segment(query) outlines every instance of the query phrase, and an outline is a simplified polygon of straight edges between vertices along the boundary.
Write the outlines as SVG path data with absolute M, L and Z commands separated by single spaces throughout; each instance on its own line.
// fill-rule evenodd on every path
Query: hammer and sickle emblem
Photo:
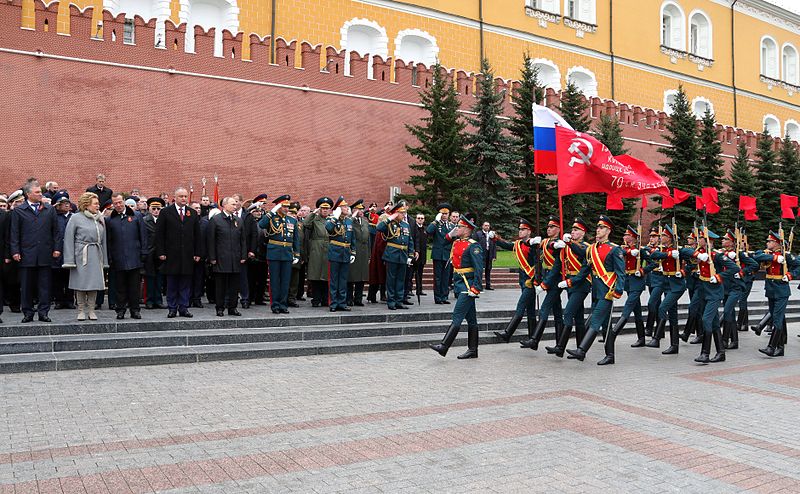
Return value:
M 585 164 L 586 166 L 590 166 L 593 153 L 593 148 L 592 143 L 585 139 L 581 138 L 573 138 L 568 150 L 571 155 L 573 155 L 569 162 L 569 166 L 572 167 L 576 164 Z M 586 148 L 586 153 L 581 149 Z

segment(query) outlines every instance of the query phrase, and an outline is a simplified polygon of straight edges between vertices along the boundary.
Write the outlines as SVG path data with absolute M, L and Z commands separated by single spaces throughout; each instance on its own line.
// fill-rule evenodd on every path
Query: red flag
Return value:
M 683 202 L 688 199 L 692 195 L 689 193 L 676 188 L 673 189 L 674 192 L 673 194 L 674 196 L 674 204 L 679 204 Z
M 795 217 L 794 213 L 791 207 L 785 207 L 781 208 L 781 212 L 782 210 L 781 217 L 783 219 L 794 219 Z
M 754 210 L 756 209 L 756 198 L 748 196 L 740 196 L 739 201 L 739 210 L 743 211 Z
M 759 220 L 759 218 L 756 213 L 756 209 L 749 209 L 744 211 L 744 219 L 748 221 L 754 221 Z
M 563 196 L 580 193 L 600 192 L 624 198 L 638 197 L 646 193 L 668 195 L 669 191 L 663 178 L 641 161 L 627 155 L 613 157 L 607 147 L 590 135 L 573 131 L 559 126 L 556 130 L 556 146 L 559 196 Z
M 662 199 L 662 209 L 670 209 L 674 207 L 676 203 L 676 201 L 670 196 L 663 196 Z
M 219 196 L 219 184 L 217 180 L 215 178 L 215 184 L 214 188 L 213 199 L 214 203 L 218 205 L 219 206 L 220 197 Z
M 642 195 L 641 198 L 641 209 L 646 209 L 648 205 L 647 195 Z
M 720 208 L 718 204 L 718 194 L 716 189 L 712 187 L 702 188 L 702 201 L 708 214 L 715 214 L 719 212 Z
M 696 210 L 702 210 L 704 207 L 704 205 L 702 197 L 698 196 L 696 196 L 695 199 L 695 206 Z
M 780 205 L 781 209 L 794 208 L 798 207 L 798 197 L 784 194 L 780 194 Z
M 622 197 L 614 195 L 608 194 L 606 202 L 606 210 L 621 210 L 625 208 L 622 201 Z

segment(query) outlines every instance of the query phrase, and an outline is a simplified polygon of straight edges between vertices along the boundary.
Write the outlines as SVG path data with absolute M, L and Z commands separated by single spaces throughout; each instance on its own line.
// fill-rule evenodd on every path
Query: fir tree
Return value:
M 509 217 L 516 217 L 518 212 L 512 201 L 510 182 L 508 175 L 516 158 L 511 138 L 507 135 L 505 122 L 499 118 L 502 114 L 504 93 L 497 93 L 493 72 L 488 61 L 484 59 L 479 80 L 476 103 L 472 109 L 476 116 L 468 119 L 473 131 L 466 139 L 468 145 L 467 156 L 466 183 L 464 187 L 465 196 L 469 199 L 468 209 L 479 216 L 478 221 L 488 221 L 497 226 L 499 230 L 510 233 L 514 225 L 503 228 L 507 223 Z
M 622 131 L 618 117 L 613 117 L 603 114 L 596 124 L 593 134 L 596 138 L 606 146 L 612 155 L 617 156 L 628 153 L 628 150 L 624 148 L 624 140 L 622 135 Z M 616 226 L 618 231 L 623 231 L 625 227 L 630 221 L 635 209 L 640 201 L 636 199 L 623 199 L 624 210 L 609 210 L 607 213 Z
M 538 78 L 538 69 L 532 67 L 531 56 L 527 52 L 524 56 L 524 60 L 519 87 L 513 96 L 512 105 L 514 112 L 509 125 L 509 130 L 513 140 L 513 145 L 516 152 L 516 160 L 509 176 L 513 189 L 513 199 L 519 208 L 522 216 L 532 221 L 536 221 L 536 185 L 538 180 L 540 217 L 545 217 L 553 211 L 554 204 L 557 204 L 557 192 L 554 180 L 540 174 L 537 178 L 534 169 L 532 104 L 544 99 L 544 90 L 540 85 Z M 541 230 L 541 225 L 537 225 L 537 232 Z
M 765 238 L 770 228 L 776 230 L 781 216 L 780 202 L 779 197 L 783 192 L 784 180 L 776 160 L 778 155 L 774 150 L 774 139 L 765 127 L 763 131 L 759 136 L 757 147 L 755 152 L 756 186 L 757 207 L 760 220 L 751 227 L 749 238 L 754 240 Z
M 412 170 L 419 173 L 411 175 L 407 183 L 414 188 L 415 193 L 404 195 L 405 199 L 435 209 L 439 202 L 448 201 L 457 209 L 463 209 L 467 203 L 454 192 L 459 190 L 463 183 L 463 165 L 466 154 L 465 149 L 464 123 L 458 112 L 460 104 L 454 85 L 446 78 L 441 66 L 437 63 L 432 68 L 433 76 L 431 86 L 426 90 L 419 93 L 423 108 L 428 114 L 419 125 L 406 125 L 407 130 L 419 141 L 419 146 L 406 146 L 406 150 L 417 160 L 409 166 Z
M 697 121 L 690 109 L 690 103 L 681 85 L 674 101 L 670 106 L 671 113 L 665 137 L 671 146 L 658 149 L 664 155 L 670 160 L 663 164 L 662 176 L 664 176 L 670 188 L 677 188 L 697 195 L 701 194 L 701 189 L 706 186 L 703 182 L 705 175 L 701 169 L 697 130 Z M 681 203 L 674 212 L 678 225 L 680 235 L 693 225 L 695 214 L 693 204 Z M 658 208 L 656 213 L 665 213 Z
M 726 189 L 720 196 L 720 200 L 721 212 L 719 213 L 720 219 L 724 224 L 729 226 L 734 224 L 738 220 L 740 226 L 744 226 L 744 219 L 738 210 L 740 196 L 756 197 L 757 190 L 755 177 L 750 162 L 748 150 L 743 140 L 740 140 L 737 149 L 737 155 L 731 166 L 730 175 L 725 181 Z
M 701 125 L 698 138 L 698 147 L 700 171 L 703 174 L 701 183 L 703 187 L 713 187 L 719 190 L 723 182 L 724 174 L 723 164 L 725 163 L 721 157 L 722 147 L 717 135 L 715 115 L 711 113 L 707 108 L 701 120 Z
M 797 144 L 791 140 L 788 134 L 784 138 L 779 152 L 778 159 L 780 166 L 780 172 L 784 179 L 784 189 L 783 193 L 796 196 L 800 195 L 800 176 L 799 172 L 800 164 L 800 154 L 798 154 Z

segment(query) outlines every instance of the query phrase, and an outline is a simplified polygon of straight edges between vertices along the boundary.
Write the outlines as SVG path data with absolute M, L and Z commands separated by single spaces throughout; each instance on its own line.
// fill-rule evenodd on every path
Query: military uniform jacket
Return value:
M 580 270 L 586 262 L 586 252 L 589 244 L 585 242 L 569 242 L 565 248 L 556 250 L 555 260 L 553 266 L 542 282 L 543 288 L 547 289 L 556 285 L 562 280 L 567 282 L 567 291 L 569 295 L 574 292 L 583 293 L 589 293 L 591 286 L 589 276 L 579 277 Z M 565 276 L 561 274 L 564 272 Z
M 524 288 L 526 282 L 530 280 L 534 280 L 536 275 L 536 267 L 538 264 L 538 254 L 537 250 L 529 245 L 526 241 L 518 240 L 511 242 L 501 240 L 497 240 L 496 245 L 502 249 L 509 250 L 514 252 L 516 261 L 519 266 L 519 285 Z
M 697 261 L 699 279 L 703 292 L 703 296 L 705 300 L 723 300 L 725 291 L 724 285 L 729 284 L 734 277 L 739 271 L 739 266 L 725 254 L 718 251 L 711 251 L 708 261 Z M 697 258 L 700 253 L 708 253 L 703 247 L 692 251 L 692 257 Z M 710 283 L 712 277 L 717 279 L 717 283 Z M 713 262 L 714 271 L 710 270 Z
M 353 227 L 351 218 L 340 217 L 337 221 L 331 214 L 327 219 L 325 226 L 329 236 L 329 244 L 327 256 L 329 261 L 345 263 L 350 263 L 350 255 L 355 255 L 355 247 L 353 244 Z
M 301 269 L 303 263 L 307 263 L 308 259 L 306 250 L 306 231 L 304 223 L 300 219 L 295 218 L 296 223 L 296 227 L 295 236 L 297 240 L 297 251 L 300 257 L 300 262 L 292 265 L 292 269 Z
M 482 246 L 473 239 L 457 239 L 452 242 L 451 257 L 453 268 L 453 279 L 454 288 L 457 293 L 468 291 L 472 286 L 481 292 L 483 290 L 482 285 L 484 261 L 484 252 Z
M 686 274 L 683 270 L 681 261 L 691 259 L 694 250 L 690 248 L 679 248 L 675 246 L 669 247 L 661 247 L 656 249 L 652 249 L 648 247 L 643 249 L 649 256 L 650 260 L 655 261 L 659 264 L 661 280 L 664 285 L 665 290 L 678 293 L 685 291 L 686 287 Z M 672 250 L 678 250 L 679 254 L 678 260 L 674 258 L 668 253 Z
M 777 257 L 783 253 L 775 252 L 769 250 L 755 251 L 752 257 L 757 262 L 766 270 L 765 289 L 765 294 L 767 298 L 788 298 L 790 294 L 790 290 L 789 283 L 783 281 L 784 272 L 791 281 L 798 276 L 800 269 L 800 262 L 796 257 L 789 254 L 784 254 L 786 263 L 786 267 L 782 264 L 777 262 Z
M 353 241 L 355 246 L 356 258 L 354 263 L 350 265 L 348 273 L 348 282 L 365 282 L 369 280 L 370 246 L 369 247 L 370 237 L 369 226 L 366 218 L 353 218 Z
M 727 278 L 724 287 L 725 295 L 732 291 L 744 292 L 746 290 L 745 269 L 758 271 L 759 267 L 758 263 L 744 252 L 739 252 L 734 262 L 735 268 L 731 265 L 728 269 L 734 270 L 734 274 L 738 274 L 738 277 L 734 276 Z M 723 250 L 722 253 L 729 257 L 731 251 L 735 253 L 735 249 L 729 249 L 727 250 Z
M 550 271 L 555 263 L 555 259 L 557 256 L 557 251 L 553 247 L 554 242 L 558 240 L 557 238 L 544 238 L 538 247 L 538 257 L 541 264 L 541 268 L 538 273 L 538 282 L 541 283 L 548 277 Z
M 632 247 L 625 245 L 620 247 L 624 254 L 626 281 L 625 291 L 632 292 L 643 291 L 646 283 L 646 275 L 655 267 L 655 263 L 645 263 L 641 260 L 642 250 L 643 249 L 639 248 L 639 257 L 635 257 L 631 255 L 631 251 L 638 248 L 635 246 Z M 640 276 L 636 276 L 637 268 Z
M 143 261 L 148 251 L 147 240 L 147 234 L 142 217 L 127 206 L 122 214 L 115 211 L 106 220 L 106 233 L 108 241 L 108 249 L 109 263 L 112 270 L 117 271 L 125 271 L 143 268 Z
M 623 293 L 626 278 L 624 256 L 622 249 L 617 245 L 608 241 L 591 244 L 587 249 L 585 263 L 574 278 L 585 278 L 590 275 L 592 276 L 592 299 L 599 299 L 612 297 L 619 298 Z
M 408 223 L 404 221 L 392 221 L 387 218 L 378 223 L 377 230 L 383 233 L 386 239 L 386 246 L 382 258 L 386 262 L 405 264 L 407 263 L 407 259 L 413 257 L 414 249 L 413 240 L 410 234 L 410 228 Z
M 258 226 L 266 232 L 268 239 L 266 258 L 269 261 L 291 261 L 295 258 L 300 258 L 300 236 L 302 233 L 298 231 L 296 218 L 288 216 L 283 216 L 278 213 L 266 212 L 259 221 Z
M 10 232 L 9 237 L 10 257 L 17 254 L 22 255 L 18 267 L 39 267 L 52 266 L 53 260 L 52 254 L 63 241 L 63 233 L 59 229 L 55 207 L 41 203 L 37 215 L 26 200 L 24 203 L 11 211 Z
M 194 255 L 200 257 L 200 236 L 199 215 L 192 209 L 186 205 L 183 221 L 182 221 L 175 204 L 162 209 L 156 225 L 155 245 L 156 257 L 166 256 L 166 260 L 161 264 L 161 272 L 166 275 L 189 275 L 193 274 L 195 264 L 193 259 Z
M 304 227 L 306 231 L 308 242 L 306 246 L 308 259 L 308 263 L 307 278 L 312 281 L 328 280 L 328 261 L 327 256 L 328 252 L 329 238 L 328 232 L 326 228 L 326 220 L 321 216 L 315 213 L 311 213 L 304 219 Z
M 239 273 L 242 268 L 242 261 L 247 259 L 247 237 L 243 220 L 233 215 L 228 217 L 224 212 L 216 215 L 210 220 L 207 233 L 208 247 L 208 262 L 217 261 L 212 267 L 213 273 Z
M 430 223 L 426 229 L 426 233 L 432 237 L 431 260 L 446 261 L 450 259 L 451 244 L 445 237 L 454 227 L 454 225 L 446 221 L 435 221 Z

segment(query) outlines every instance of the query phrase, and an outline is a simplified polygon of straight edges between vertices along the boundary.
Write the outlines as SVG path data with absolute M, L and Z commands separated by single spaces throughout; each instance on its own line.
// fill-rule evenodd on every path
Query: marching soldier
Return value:
M 363 199 L 359 199 L 352 204 L 353 218 L 353 241 L 355 246 L 356 258 L 354 263 L 350 266 L 348 278 L 348 285 L 347 306 L 363 306 L 364 290 L 364 285 L 369 279 L 370 241 L 369 225 L 364 215 L 365 208 Z
M 269 293 L 272 312 L 276 314 L 281 313 L 288 314 L 288 300 L 290 279 L 293 264 L 299 263 L 299 238 L 296 219 L 288 215 L 288 211 L 291 197 L 287 194 L 273 200 L 274 207 L 259 220 L 258 226 L 266 231 L 268 236 L 267 253 L 267 258 L 269 273 Z
M 457 226 L 447 234 L 446 239 L 452 242 L 451 257 L 453 268 L 453 281 L 457 298 L 453 311 L 451 323 L 441 343 L 429 345 L 444 358 L 457 335 L 465 318 L 468 325 L 468 350 L 456 358 L 463 359 L 478 358 L 478 342 L 479 338 L 475 304 L 475 300 L 479 295 L 482 289 L 481 281 L 484 262 L 482 246 L 471 237 L 476 225 L 474 217 L 466 213 L 461 215 Z
M 353 228 L 352 221 L 349 217 L 350 212 L 348 204 L 341 195 L 334 205 L 333 213 L 327 217 L 325 226 L 329 236 L 328 256 L 330 275 L 329 283 L 330 301 L 330 312 L 351 310 L 347 305 L 347 283 L 350 264 L 355 262 L 356 251 L 353 242 Z
M 447 274 L 447 264 L 450 258 L 450 254 L 451 244 L 445 238 L 447 234 L 454 226 L 448 221 L 451 207 L 447 202 L 438 205 L 438 212 L 433 222 L 430 223 L 426 229 L 427 234 L 433 237 L 432 242 L 431 259 L 433 260 L 434 272 L 434 300 L 435 304 L 449 304 L 449 280 Z
M 508 343 L 516 330 L 523 317 L 527 312 L 528 330 L 528 337 L 531 337 L 536 322 L 535 295 L 534 283 L 536 274 L 535 269 L 537 263 L 537 251 L 531 244 L 531 234 L 534 227 L 530 221 L 522 218 L 519 223 L 519 238 L 513 242 L 509 242 L 498 236 L 497 246 L 504 249 L 513 251 L 519 267 L 519 284 L 522 292 L 518 300 L 514 315 L 503 332 L 495 332 L 496 336 L 501 340 Z
M 699 279 L 699 275 L 696 258 L 692 257 L 684 262 L 685 279 L 690 299 L 687 318 L 681 338 L 685 343 L 694 332 L 695 336 L 689 344 L 697 344 L 702 343 L 703 335 L 702 321 L 700 320 L 703 310 L 704 296 L 702 293 L 702 285 Z M 697 240 L 694 230 L 687 237 L 686 247 L 693 250 L 697 250 Z
M 736 326 L 736 311 L 745 290 L 745 283 L 743 279 L 744 268 L 759 270 L 759 264 L 743 251 L 737 251 L 736 233 L 729 229 L 721 240 L 723 253 L 736 263 L 736 271 L 733 277 L 726 278 L 723 284 L 724 289 L 722 342 L 725 349 L 738 349 L 738 330 Z
M 624 287 L 627 297 L 620 317 L 612 328 L 612 334 L 617 335 L 623 330 L 632 313 L 636 324 L 637 340 L 631 347 L 640 347 L 645 345 L 645 328 L 642 314 L 641 295 L 644 290 L 646 273 L 653 268 L 653 264 L 642 268 L 640 247 L 638 243 L 639 239 L 638 229 L 628 225 L 623 237 L 624 244 L 621 248 L 625 256 L 625 271 L 626 275 Z M 606 342 L 607 355 L 614 356 L 613 342 L 609 343 L 610 336 Z
M 308 266 L 307 277 L 311 284 L 312 307 L 328 306 L 327 284 L 328 278 L 328 263 L 327 259 L 329 246 L 329 236 L 326 227 L 326 218 L 330 215 L 333 200 L 326 196 L 319 198 L 316 202 L 316 209 L 304 219 L 304 227 L 308 240 L 307 248 L 308 252 Z
M 608 240 L 614 226 L 609 216 L 601 215 L 597 224 L 595 242 L 588 247 L 586 253 L 586 261 L 576 275 L 568 278 L 573 285 L 591 274 L 592 280 L 592 290 L 593 308 L 591 316 L 589 329 L 575 350 L 567 349 L 568 358 L 583 361 L 593 342 L 610 320 L 613 307 L 613 300 L 621 298 L 624 288 L 626 277 L 624 255 L 621 248 Z M 614 364 L 614 344 L 617 334 L 610 330 L 606 340 L 606 355 L 597 365 Z
M 739 312 L 737 318 L 737 331 L 748 331 L 749 321 L 748 299 L 752 289 L 756 273 L 760 270 L 760 266 L 756 261 L 756 267 L 751 267 L 747 265 L 743 266 L 743 274 L 742 278 L 744 283 L 744 290 L 739 302 Z M 742 252 L 750 256 L 753 254 L 749 250 L 746 232 L 742 229 L 740 234 L 741 236 L 741 244 Z
M 645 336 L 652 336 L 657 319 L 658 308 L 662 298 L 664 290 L 664 282 L 659 263 L 651 262 L 648 257 L 644 260 L 655 264 L 648 274 L 646 282 L 649 291 L 649 295 L 647 304 L 648 310 L 648 316 L 645 329 Z M 650 229 L 649 238 L 647 249 L 643 249 L 642 253 L 646 256 L 649 251 L 657 249 L 660 241 L 660 226 L 652 225 Z
M 546 347 L 547 353 L 562 357 L 570 337 L 573 324 L 575 328 L 576 345 L 582 341 L 585 334 L 584 302 L 591 289 L 591 285 L 588 276 L 573 282 L 572 277 L 576 276 L 586 261 L 586 250 L 589 244 L 582 240 L 588 228 L 583 218 L 575 218 L 570 234 L 564 234 L 563 239 L 554 243 L 554 248 L 560 250 L 548 277 L 543 281 L 543 285 L 552 286 L 557 283 L 559 289 L 567 289 L 568 301 L 564 310 L 562 331 L 554 347 Z
M 550 314 L 553 313 L 556 336 L 556 340 L 559 340 L 563 324 L 563 317 L 561 303 L 561 290 L 556 286 L 548 286 L 541 283 L 547 278 L 555 263 L 556 255 L 555 243 L 559 240 L 561 228 L 559 219 L 554 216 L 549 216 L 547 227 L 547 238 L 543 239 L 538 236 L 531 240 L 534 245 L 539 245 L 539 260 L 541 264 L 541 268 L 538 273 L 539 278 L 536 287 L 537 293 L 547 291 L 544 300 L 540 305 L 538 322 L 530 338 L 521 342 L 520 347 L 537 350 Z
M 386 275 L 387 305 L 390 310 L 408 309 L 403 303 L 405 290 L 405 272 L 407 267 L 411 265 L 414 253 L 414 248 L 409 225 L 404 219 L 406 208 L 405 202 L 401 201 L 390 210 L 387 218 L 379 222 L 377 226 L 377 231 L 383 234 L 386 240 L 386 246 L 382 258 L 386 263 Z
M 288 307 L 299 307 L 296 302 L 300 284 L 304 282 L 304 277 L 302 271 L 306 263 L 304 241 L 304 225 L 302 221 L 298 220 L 297 215 L 300 208 L 300 203 L 295 201 L 289 204 L 287 215 L 295 220 L 296 226 L 295 236 L 297 243 L 297 251 L 299 255 L 299 261 L 291 263 L 291 275 L 289 285 L 289 292 L 287 298 L 287 303 Z

